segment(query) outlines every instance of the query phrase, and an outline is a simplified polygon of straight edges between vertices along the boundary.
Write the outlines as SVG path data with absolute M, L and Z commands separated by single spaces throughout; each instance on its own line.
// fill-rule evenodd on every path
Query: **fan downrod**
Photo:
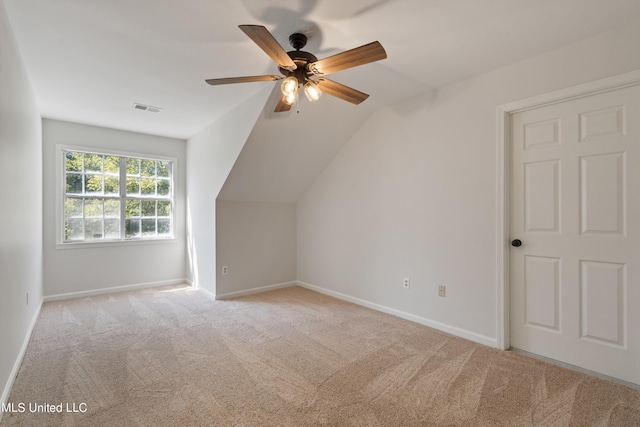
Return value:
M 299 33 L 294 33 L 289 36 L 289 41 L 292 47 L 297 50 L 303 49 L 307 42 L 307 38 L 306 35 Z

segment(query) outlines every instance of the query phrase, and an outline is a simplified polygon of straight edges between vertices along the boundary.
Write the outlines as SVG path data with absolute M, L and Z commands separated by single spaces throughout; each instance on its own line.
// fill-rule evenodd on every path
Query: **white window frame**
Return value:
M 56 249 L 62 249 L 96 247 L 108 247 L 124 245 L 171 243 L 175 243 L 176 239 L 175 234 L 175 190 L 177 183 L 177 158 L 169 156 L 105 149 L 97 147 L 78 146 L 62 144 L 56 144 L 56 223 L 55 227 L 56 235 Z M 64 152 L 74 151 L 94 154 L 107 155 L 148 160 L 155 160 L 171 162 L 170 186 L 171 216 L 171 234 L 166 236 L 138 237 L 81 241 L 65 241 L 65 207 L 66 169 L 66 159 Z M 119 198 L 122 204 L 126 200 L 121 191 Z M 124 218 L 121 213 L 121 221 L 124 222 Z M 121 227 L 121 235 L 125 232 Z

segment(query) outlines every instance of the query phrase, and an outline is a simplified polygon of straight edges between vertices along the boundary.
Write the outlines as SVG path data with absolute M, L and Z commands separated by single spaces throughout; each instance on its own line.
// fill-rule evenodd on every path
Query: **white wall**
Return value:
M 43 120 L 44 223 L 44 295 L 49 296 L 81 292 L 89 292 L 102 289 L 126 286 L 140 286 L 180 282 L 185 279 L 185 207 L 186 179 L 185 175 L 186 155 L 185 141 L 181 140 L 53 120 Z M 174 231 L 175 239 L 167 242 L 150 242 L 104 247 L 87 247 L 56 249 L 56 174 L 56 144 L 62 144 L 153 155 L 177 157 L 174 194 L 175 200 L 174 215 Z
M 0 383 L 1 403 L 6 401 L 33 323 L 40 307 L 42 296 L 42 166 L 41 121 L 34 93 L 14 40 L 3 3 L 0 2 L 0 184 L 0 197 L 3 205 L 0 223 Z M 29 305 L 25 298 L 29 292 Z
M 290 283 L 296 280 L 296 203 L 246 202 L 216 200 L 216 221 L 217 239 L 216 243 L 217 275 L 216 295 L 219 297 L 232 296 L 247 290 Z M 228 266 L 228 275 L 222 275 L 222 266 Z
M 373 110 L 372 106 L 367 102 L 357 106 L 331 96 L 324 96 L 321 102 L 309 103 L 304 96 L 300 101 L 300 112 L 276 113 L 272 111 L 281 94 L 280 85 L 276 83 L 264 110 L 254 127 L 226 180 L 218 196 L 221 200 L 295 202 L 342 147 L 370 115 Z M 332 122 L 330 126 L 321 125 L 328 120 Z M 336 120 L 328 117 L 341 118 Z
M 255 95 L 249 98 L 229 112 L 216 120 L 200 132 L 187 140 L 187 248 L 188 258 L 187 275 L 196 287 L 201 288 L 215 295 L 216 291 L 216 230 L 215 225 L 216 199 L 255 123 L 264 106 L 272 88 L 269 84 Z
M 298 202 L 298 280 L 325 290 L 408 314 L 429 324 L 490 345 L 495 344 L 496 332 L 497 255 L 496 250 L 497 223 L 496 190 L 496 107 L 502 104 L 640 68 L 640 22 L 563 48 L 402 103 L 375 113 L 338 154 Z M 447 285 L 447 298 L 437 297 L 437 286 Z M 411 289 L 403 289 L 401 279 L 411 277 Z

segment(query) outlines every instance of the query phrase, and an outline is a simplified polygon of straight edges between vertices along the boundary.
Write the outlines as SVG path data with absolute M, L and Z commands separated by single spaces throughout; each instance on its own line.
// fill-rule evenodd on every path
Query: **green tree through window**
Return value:
M 157 238 L 169 238 L 173 236 L 172 225 L 173 185 L 172 176 L 173 162 L 165 160 L 129 157 L 88 152 L 63 150 L 64 164 L 64 243 L 112 241 Z

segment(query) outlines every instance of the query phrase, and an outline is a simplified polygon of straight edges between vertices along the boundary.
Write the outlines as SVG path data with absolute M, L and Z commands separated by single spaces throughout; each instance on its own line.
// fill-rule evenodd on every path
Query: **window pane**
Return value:
M 140 179 L 136 178 L 127 177 L 126 187 L 126 194 L 129 195 L 139 195 L 140 193 Z
M 83 219 L 67 219 L 65 222 L 65 240 L 82 240 L 84 236 L 83 223 Z
M 120 200 L 109 199 L 105 199 L 107 200 L 104 200 L 104 216 L 106 217 L 110 217 L 119 218 L 120 216 Z
M 85 219 L 85 240 L 103 239 L 102 223 L 102 219 Z
M 156 203 L 155 201 L 143 200 L 141 203 L 142 212 L 142 216 L 145 217 L 155 217 L 156 213 Z
M 155 219 L 142 219 L 142 236 L 146 236 L 155 235 L 156 227 L 156 223 Z
M 86 172 L 102 172 L 102 162 L 103 156 L 96 154 L 85 153 L 84 166 Z
M 167 162 L 158 161 L 157 166 L 157 175 L 160 177 L 169 177 L 170 175 L 170 164 L 171 163 Z
M 155 196 L 155 183 L 156 183 L 155 179 L 145 178 L 144 177 L 141 181 L 141 194 L 144 195 L 151 196 Z
M 105 238 L 110 239 L 115 239 L 120 238 L 120 219 L 104 219 L 104 226 Z
M 85 192 L 88 193 L 98 194 L 102 194 L 103 190 L 103 183 L 102 181 L 103 175 L 99 174 L 86 174 L 85 177 Z
M 85 217 L 102 218 L 103 214 L 103 199 L 85 199 L 84 209 L 84 213 Z
M 157 222 L 158 226 L 158 230 L 157 231 L 159 235 L 170 235 L 171 233 L 170 220 L 168 219 L 158 219 Z
M 107 173 L 119 174 L 119 167 L 120 157 L 114 156 L 105 156 L 104 163 L 104 172 Z
M 158 179 L 157 184 L 157 188 L 158 196 L 169 196 L 170 185 L 169 180 Z
M 127 200 L 126 203 L 126 218 L 133 217 L 139 217 L 140 215 L 140 201 L 138 200 Z
M 134 237 L 139 237 L 140 235 L 140 220 L 134 219 L 127 219 L 125 222 L 126 232 L 126 236 L 127 238 Z
M 168 201 L 158 201 L 157 206 L 157 216 L 161 217 L 162 216 L 170 216 L 171 208 L 171 203 Z
M 83 199 L 67 198 L 65 200 L 65 218 L 74 217 L 82 217 L 83 213 Z
M 156 173 L 156 161 L 154 160 L 142 160 L 141 165 L 141 174 L 142 176 L 146 176 L 155 177 Z
M 140 173 L 140 159 L 128 158 L 126 160 L 127 175 L 139 175 Z
M 119 177 L 117 176 L 105 176 L 104 181 L 104 194 L 117 195 L 119 194 Z
M 83 176 L 80 174 L 76 174 L 68 173 L 66 176 L 66 194 L 82 194 L 82 180 Z
M 172 235 L 172 162 L 168 161 L 134 158 L 80 151 L 63 151 L 64 161 L 65 194 L 63 195 L 64 211 L 64 241 L 97 241 L 106 239 L 113 240 L 128 238 L 152 238 L 158 236 L 166 237 Z M 120 179 L 121 166 L 126 167 L 126 180 Z M 121 218 L 122 214 L 126 215 L 123 224 Z
M 83 157 L 82 153 L 76 152 L 65 152 L 65 165 L 66 171 L 73 171 L 82 172 L 82 161 Z

